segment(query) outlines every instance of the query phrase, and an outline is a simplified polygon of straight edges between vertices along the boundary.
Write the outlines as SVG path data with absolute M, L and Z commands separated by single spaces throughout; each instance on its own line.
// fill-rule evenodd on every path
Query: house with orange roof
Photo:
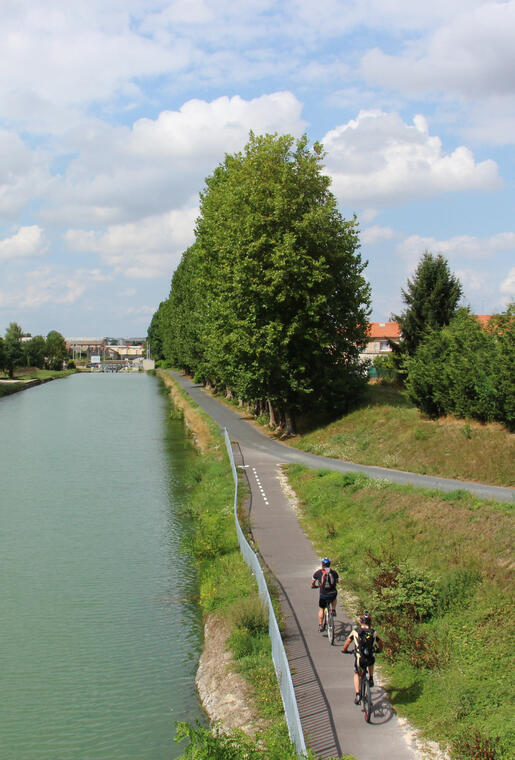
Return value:
M 392 351 L 390 341 L 399 342 L 401 335 L 400 325 L 395 322 L 369 322 L 367 331 L 368 341 L 364 351 L 359 355 L 362 360 L 368 359 L 372 361 L 378 356 L 382 356 Z
M 368 339 L 367 346 L 360 355 L 361 360 L 369 359 L 372 363 L 376 357 L 386 355 L 392 351 L 390 340 L 397 344 L 401 337 L 401 331 L 399 323 L 394 321 L 388 322 L 373 322 L 369 323 L 367 333 Z M 491 319 L 491 315 L 475 315 L 475 317 L 484 330 Z

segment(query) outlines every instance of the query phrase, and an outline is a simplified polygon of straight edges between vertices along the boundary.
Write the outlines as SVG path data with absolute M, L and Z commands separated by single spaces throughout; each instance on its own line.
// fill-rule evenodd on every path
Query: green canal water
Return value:
M 195 456 L 185 436 L 182 422 L 169 419 L 167 398 L 158 379 L 144 374 L 84 374 L 53 382 L 0 399 L 0 579 L 1 597 L 0 648 L 0 757 L 4 760 L 165 760 L 181 755 L 181 747 L 173 742 L 176 720 L 203 719 L 193 684 L 202 635 L 199 611 L 195 603 L 196 573 L 180 550 L 181 535 L 189 526 L 182 515 L 188 467 Z

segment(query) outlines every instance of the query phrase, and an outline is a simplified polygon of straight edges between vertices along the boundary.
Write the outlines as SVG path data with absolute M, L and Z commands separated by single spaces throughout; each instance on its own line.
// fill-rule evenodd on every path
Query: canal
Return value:
M 196 455 L 186 437 L 182 421 L 169 418 L 167 397 L 158 378 L 142 374 L 80 374 L 0 399 L 0 580 L 2 597 L 0 635 L 0 756 L 6 760 L 167 760 L 180 756 L 181 747 L 173 743 L 174 721 L 203 719 L 193 683 L 202 638 L 201 619 L 195 602 L 196 584 L 195 570 L 180 551 L 181 534 L 189 528 L 183 511 L 188 467 Z

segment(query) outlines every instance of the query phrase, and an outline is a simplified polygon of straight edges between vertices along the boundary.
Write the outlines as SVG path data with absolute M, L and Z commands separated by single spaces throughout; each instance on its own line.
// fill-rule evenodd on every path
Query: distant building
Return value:
M 391 342 L 396 343 L 400 341 L 402 335 L 400 325 L 394 321 L 392 322 L 373 322 L 369 323 L 367 332 L 368 340 L 366 348 L 360 355 L 361 360 L 369 359 L 373 362 L 376 357 L 386 355 L 392 352 Z M 483 329 L 487 327 L 492 315 L 475 315 L 475 317 Z
M 106 345 L 106 338 L 71 337 L 73 338 L 65 338 L 67 349 L 71 354 L 80 356 L 85 354 L 86 356 L 97 355 L 103 356 Z
M 369 322 L 367 333 L 368 341 L 364 351 L 359 355 L 362 360 L 368 359 L 372 361 L 378 356 L 382 356 L 392 351 L 390 341 L 398 343 L 401 336 L 400 325 L 396 322 Z

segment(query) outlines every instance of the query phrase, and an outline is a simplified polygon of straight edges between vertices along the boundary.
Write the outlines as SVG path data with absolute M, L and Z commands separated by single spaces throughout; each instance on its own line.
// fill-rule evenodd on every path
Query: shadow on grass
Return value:
M 391 705 L 406 705 L 417 701 L 422 693 L 423 689 L 422 683 L 420 681 L 416 681 L 408 687 L 397 689 L 399 688 L 395 688 L 388 691 L 389 698 Z
M 396 384 L 382 383 L 369 383 L 362 397 L 348 410 L 348 414 L 361 409 L 365 409 L 369 407 L 385 406 L 410 409 L 415 408 L 414 405 L 407 396 L 407 392 Z M 310 433 L 339 419 L 343 419 L 346 415 L 341 413 L 337 415 L 319 412 L 301 416 L 297 420 L 297 430 L 298 434 L 303 435 Z

